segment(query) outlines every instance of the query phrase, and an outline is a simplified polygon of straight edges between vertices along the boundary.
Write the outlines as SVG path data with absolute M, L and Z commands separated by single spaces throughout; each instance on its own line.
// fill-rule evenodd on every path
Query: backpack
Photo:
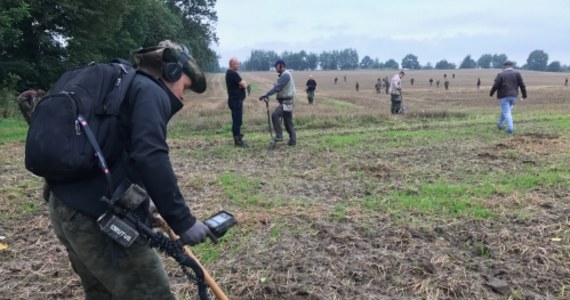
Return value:
M 105 158 L 118 159 L 122 150 L 122 144 L 118 136 L 117 119 L 121 106 L 136 72 L 128 62 L 121 60 L 114 60 L 109 63 L 95 63 L 65 72 L 56 82 L 48 94 L 38 102 L 31 117 L 25 145 L 25 168 L 37 175 L 53 181 L 71 181 L 92 176 L 99 166 L 104 172 L 108 171 L 105 162 Z

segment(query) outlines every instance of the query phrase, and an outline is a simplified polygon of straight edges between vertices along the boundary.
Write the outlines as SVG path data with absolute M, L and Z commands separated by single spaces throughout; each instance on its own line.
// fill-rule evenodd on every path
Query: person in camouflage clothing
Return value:
M 29 123 L 34 109 L 37 104 L 41 98 L 45 95 L 45 91 L 41 89 L 31 89 L 25 91 L 19 95 L 17 99 L 18 101 L 18 105 L 26 122 Z

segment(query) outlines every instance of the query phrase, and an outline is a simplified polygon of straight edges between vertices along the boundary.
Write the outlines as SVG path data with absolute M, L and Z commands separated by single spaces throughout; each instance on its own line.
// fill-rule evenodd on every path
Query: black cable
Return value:
M 179 264 L 183 272 L 189 280 L 195 282 L 198 287 L 199 300 L 209 300 L 207 290 L 208 286 L 205 281 L 204 272 L 198 263 L 191 257 L 184 252 L 183 244 L 181 243 L 154 231 L 136 217 L 131 214 L 126 212 L 119 208 L 115 207 L 114 213 L 124 218 L 128 221 L 132 223 L 139 232 L 149 243 L 151 247 L 156 248 L 175 259 Z M 195 275 L 192 275 L 187 269 L 187 267 L 191 268 Z

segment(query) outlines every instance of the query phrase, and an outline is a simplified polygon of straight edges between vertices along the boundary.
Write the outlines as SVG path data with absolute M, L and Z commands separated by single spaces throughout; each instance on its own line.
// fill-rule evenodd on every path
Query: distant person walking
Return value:
M 247 96 L 250 96 L 251 91 L 252 87 L 251 89 L 251 84 L 248 84 L 247 87 Z
M 490 91 L 491 98 L 497 91 L 497 97 L 500 101 L 501 109 L 501 113 L 497 125 L 499 130 L 503 130 L 503 124 L 506 123 L 506 132 L 511 135 L 514 131 L 514 128 L 512 116 L 512 109 L 517 99 L 519 87 L 522 94 L 522 99 L 526 99 L 527 95 L 526 86 L 520 73 L 512 68 L 513 63 L 507 60 L 503 65 L 503 70 L 498 74 Z
M 336 86 L 338 79 L 336 76 L 334 79 L 334 83 Z
M 455 79 L 455 73 L 452 74 L 452 79 Z
M 360 91 L 359 90 L 359 85 L 358 80 L 355 85 L 356 92 Z
M 564 86 L 565 85 L 567 88 L 568 84 L 568 78 L 565 78 Z
M 444 83 L 445 90 L 448 90 L 449 89 L 449 85 L 451 83 L 447 80 L 445 80 Z
M 405 73 L 404 71 L 401 71 L 393 76 L 390 84 L 389 91 L 391 95 L 391 113 L 393 114 L 397 114 L 401 113 L 402 109 L 401 108 L 402 98 L 401 79 L 404 77 Z
M 477 85 L 477 89 L 480 89 L 481 83 L 481 81 L 479 77 L 477 80 L 476 87 Z
M 439 88 L 440 82 L 439 78 L 436 82 L 436 87 Z
M 386 77 L 382 80 L 384 81 L 385 93 L 387 96 L 389 93 L 390 82 L 389 82 L 387 77 Z
M 344 82 L 345 84 L 347 80 L 347 76 L 345 73 L 344 78 Z
M 375 85 L 376 94 L 380 94 L 381 92 L 382 87 L 382 83 L 380 78 L 379 77 Z
M 310 75 L 310 77 L 307 81 L 305 90 L 307 94 L 308 104 L 313 104 L 314 100 L 314 97 L 317 85 L 316 81 L 314 80 L 312 75 Z
M 247 143 L 243 141 L 243 134 L 241 134 L 241 129 L 243 114 L 243 102 L 246 96 L 246 90 L 248 85 L 241 77 L 238 72 L 240 65 L 238 58 L 232 57 L 229 62 L 229 67 L 226 73 L 226 77 L 225 77 L 228 96 L 228 106 L 231 110 L 232 122 L 232 131 L 235 147 L 248 147 Z
M 431 77 L 429 80 L 430 87 L 434 86 L 433 85 L 433 80 Z
M 413 78 L 411 78 L 410 81 L 411 86 L 413 86 L 414 85 L 415 79 Z
M 286 129 L 289 135 L 289 139 L 288 146 L 296 146 L 296 134 L 293 123 L 293 111 L 295 92 L 295 87 L 293 78 L 289 70 L 287 70 L 285 61 L 278 59 L 274 65 L 275 69 L 278 74 L 278 79 L 272 88 L 266 91 L 258 100 L 269 101 L 269 96 L 276 94 L 277 101 L 279 102 L 279 106 L 272 112 L 272 121 L 275 133 L 275 141 L 283 141 L 283 136 L 281 124 L 283 119 Z

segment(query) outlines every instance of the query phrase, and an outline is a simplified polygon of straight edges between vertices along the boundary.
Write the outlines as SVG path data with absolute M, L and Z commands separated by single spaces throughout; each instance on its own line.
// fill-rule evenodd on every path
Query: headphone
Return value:
M 165 48 L 164 58 L 165 56 L 167 62 L 163 63 L 162 73 L 162 77 L 169 82 L 176 82 L 181 78 L 185 62 L 186 64 L 190 57 L 188 49 L 185 45 L 179 45 L 182 47 L 181 52 L 171 48 Z

